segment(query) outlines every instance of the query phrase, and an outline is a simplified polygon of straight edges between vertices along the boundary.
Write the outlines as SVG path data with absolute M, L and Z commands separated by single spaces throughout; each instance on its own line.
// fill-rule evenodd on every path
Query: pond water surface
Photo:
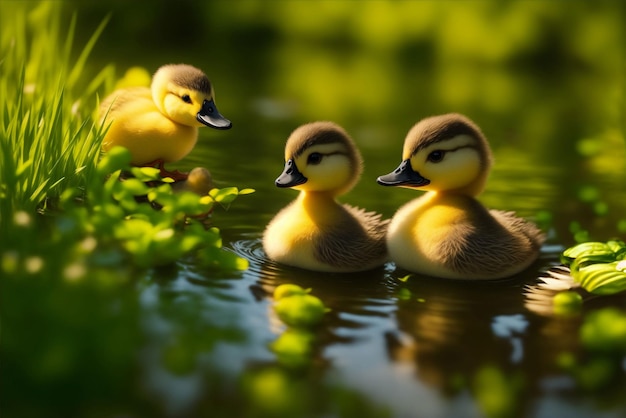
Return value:
M 183 262 L 168 276 L 150 275 L 141 287 L 142 330 L 150 336 L 142 366 L 148 391 L 160 397 L 170 414 L 194 415 L 208 411 L 207 392 L 223 403 L 222 392 L 211 385 L 237 385 L 246 379 L 276 386 L 281 395 L 254 392 L 246 396 L 265 398 L 251 403 L 253 412 L 240 405 L 227 407 L 246 416 L 265 413 L 289 416 L 323 415 L 430 417 L 525 416 L 616 417 L 626 414 L 626 404 L 620 397 L 626 387 L 622 371 L 618 381 L 591 387 L 562 365 L 563 358 L 582 356 L 579 328 L 586 313 L 607 306 L 624 306 L 625 296 L 585 300 L 583 310 L 575 315 L 553 315 L 549 299 L 545 306 L 530 303 L 525 286 L 535 284 L 541 271 L 558 262 L 560 252 L 574 241 L 569 230 L 573 218 L 597 227 L 595 233 L 611 237 L 610 224 L 616 225 L 625 200 L 620 177 L 603 176 L 602 193 L 611 194 L 620 210 L 591 221 L 588 204 L 577 199 L 577 188 L 562 182 L 568 178 L 592 178 L 598 174 L 571 166 L 565 158 L 547 163 L 520 144 L 495 146 L 496 164 L 482 201 L 488 206 L 511 211 L 541 222 L 549 237 L 537 262 L 519 276 L 492 282 L 462 282 L 410 275 L 389 263 L 382 269 L 356 274 L 315 273 L 279 265 L 266 259 L 260 243 L 264 227 L 278 209 L 294 198 L 298 192 L 275 188 L 272 183 L 283 167 L 283 146 L 290 128 L 283 125 L 273 133 L 238 131 L 237 120 L 229 133 L 202 131 L 202 142 L 185 163 L 189 167 L 202 164 L 210 168 L 217 182 L 255 188 L 257 193 L 239 198 L 226 213 L 215 211 L 214 222 L 221 229 L 225 246 L 250 261 L 249 271 L 223 275 L 198 270 Z M 292 283 L 311 289 L 331 310 L 320 327 L 311 332 L 316 345 L 309 366 L 295 370 L 282 364 L 269 345 L 287 331 L 273 313 L 271 294 L 277 284 Z M 342 200 L 391 216 L 398 206 L 419 193 L 413 191 L 381 188 L 373 179 L 397 166 L 403 137 L 378 132 L 362 147 L 366 168 L 360 184 Z M 179 376 L 164 368 L 162 352 L 172 349 L 172 335 L 182 334 L 178 356 L 194 364 Z M 190 349 L 184 341 L 195 337 L 186 333 L 217 331 L 224 332 L 208 349 Z M 219 376 L 219 384 L 206 377 L 207 369 Z M 358 129 L 348 127 L 359 144 Z M 415 121 L 403 121 L 407 128 Z

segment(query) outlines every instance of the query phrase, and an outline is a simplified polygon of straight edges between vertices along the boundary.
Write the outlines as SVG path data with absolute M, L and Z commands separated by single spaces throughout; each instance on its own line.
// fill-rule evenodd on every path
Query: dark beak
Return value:
M 285 164 L 285 168 L 279 177 L 275 180 L 275 184 L 277 187 L 286 188 L 293 187 L 304 183 L 308 180 L 297 168 L 293 159 L 289 159 Z
M 222 116 L 217 109 L 215 104 L 212 99 L 210 100 L 204 100 L 202 107 L 196 118 L 199 122 L 210 127 L 223 130 L 231 128 L 232 125 L 230 121 Z
M 397 169 L 390 173 L 377 178 L 377 183 L 384 186 L 394 186 L 417 187 L 427 186 L 431 181 L 421 176 L 418 172 L 413 170 L 409 159 L 403 161 Z

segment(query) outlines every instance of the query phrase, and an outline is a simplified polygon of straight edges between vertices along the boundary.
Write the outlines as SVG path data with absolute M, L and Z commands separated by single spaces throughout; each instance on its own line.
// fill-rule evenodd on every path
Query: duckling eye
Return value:
M 427 161 L 435 163 L 441 162 L 443 159 L 445 155 L 445 151 L 439 150 L 435 150 L 430 153 L 427 157 Z
M 192 101 L 189 95 L 185 94 L 186 95 L 181 96 L 181 99 L 185 102 L 191 104 L 192 102 Z
M 307 159 L 307 164 L 316 165 L 320 163 L 321 163 L 323 156 L 321 153 L 314 152 L 309 155 Z

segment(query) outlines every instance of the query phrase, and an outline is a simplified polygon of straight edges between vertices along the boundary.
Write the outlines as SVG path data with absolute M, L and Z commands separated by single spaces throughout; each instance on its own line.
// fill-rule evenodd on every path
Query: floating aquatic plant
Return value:
M 601 242 L 588 242 L 579 244 L 564 251 L 562 257 L 563 263 L 569 266 L 572 278 L 586 290 L 591 293 L 602 295 L 614 294 L 626 290 L 626 244 L 619 240 L 613 240 L 605 243 Z
M 290 368 L 301 368 L 309 365 L 313 357 L 316 338 L 313 328 L 322 321 L 324 316 L 329 310 L 319 298 L 309 294 L 312 289 L 306 289 L 294 284 L 282 284 L 275 289 L 273 296 L 275 301 L 274 310 L 282 322 L 288 327 L 269 347 L 276 356 L 280 364 Z
M 526 306 L 532 310 L 549 314 L 574 314 L 580 312 L 583 301 L 591 295 L 612 295 L 626 290 L 626 244 L 620 240 L 612 240 L 607 242 L 585 242 L 566 249 L 561 256 L 562 265 L 552 267 L 540 276 L 537 284 L 526 287 L 525 293 L 527 300 Z
M 315 296 L 309 294 L 310 289 L 308 290 L 303 289 L 296 285 L 281 285 L 275 290 L 274 295 L 276 301 L 274 307 L 275 310 L 280 319 L 287 325 L 295 327 L 309 327 L 318 324 L 328 310 L 320 299 Z

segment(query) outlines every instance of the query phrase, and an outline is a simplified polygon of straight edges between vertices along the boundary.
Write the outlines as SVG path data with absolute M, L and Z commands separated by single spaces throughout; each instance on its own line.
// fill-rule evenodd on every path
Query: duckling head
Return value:
M 474 196 L 478 195 L 484 188 L 492 162 L 492 156 L 487 140 L 477 125 L 465 116 L 458 114 L 444 114 L 423 119 L 413 126 L 406 137 L 403 149 L 402 162 L 398 168 L 391 173 L 378 177 L 377 182 L 385 186 L 396 186 L 441 192 L 454 192 Z
M 284 188 L 291 188 L 307 192 L 327 192 L 333 195 L 340 195 L 350 190 L 358 180 L 361 174 L 363 164 L 361 156 L 353 141 L 343 128 L 332 122 L 313 122 L 299 127 L 293 131 L 287 141 L 285 149 L 285 169 L 275 182 L 276 186 Z
M 232 126 L 230 121 L 222 116 L 216 107 L 214 100 L 214 90 L 207 76 L 199 69 L 190 65 L 182 64 L 171 64 L 160 67 L 154 75 L 151 87 L 153 100 L 160 112 L 175 122 L 192 127 L 209 126 L 216 129 L 228 129 Z

